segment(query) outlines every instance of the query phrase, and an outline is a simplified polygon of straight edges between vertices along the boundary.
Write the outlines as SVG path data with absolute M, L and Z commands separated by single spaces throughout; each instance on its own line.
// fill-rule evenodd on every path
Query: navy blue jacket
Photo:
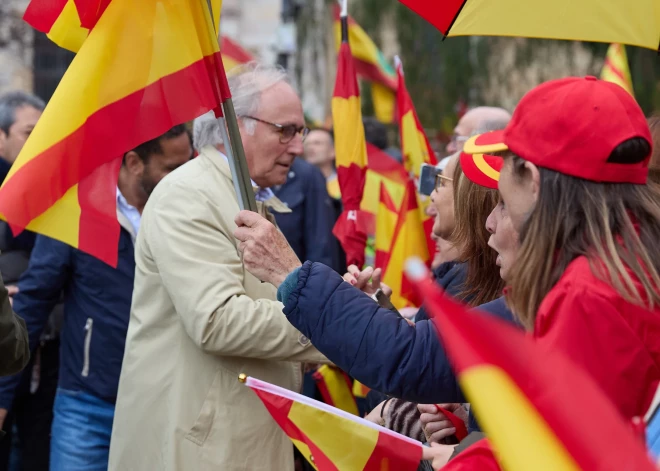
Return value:
M 319 169 L 297 157 L 291 167 L 286 183 L 279 187 L 273 189 L 276 196 L 286 204 L 292 212 L 288 213 L 274 213 L 278 225 L 299 259 L 303 261 L 308 260 L 322 263 L 335 269 L 338 268 L 339 255 L 336 249 L 336 242 L 332 233 L 335 220 L 335 211 L 332 201 L 327 192 L 325 179 Z
M 377 305 L 370 297 L 344 282 L 342 278 L 327 267 L 317 263 L 306 262 L 298 273 L 297 287 L 286 297 L 284 312 L 290 322 L 335 364 L 364 385 L 387 394 L 417 403 L 449 403 L 465 401 L 444 349 L 431 322 L 427 320 L 418 322 L 412 327 L 398 315 Z M 513 317 L 504 303 L 503 297 L 481 306 L 480 310 L 514 323 Z
M 129 320 L 135 268 L 134 247 L 130 234 L 122 228 L 119 243 L 118 265 L 115 269 L 95 258 L 61 242 L 39 235 L 35 244 L 28 269 L 18 282 L 19 293 L 14 297 L 13 310 L 25 320 L 28 329 L 31 351 L 35 350 L 50 313 L 64 291 L 64 322 L 61 333 L 59 387 L 70 390 L 86 392 L 111 403 L 115 403 L 124 350 L 126 334 Z M 0 378 L 0 408 L 10 409 L 20 376 Z

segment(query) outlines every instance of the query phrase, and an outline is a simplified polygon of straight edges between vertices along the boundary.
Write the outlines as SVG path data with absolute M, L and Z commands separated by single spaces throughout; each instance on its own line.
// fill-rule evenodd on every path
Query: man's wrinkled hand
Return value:
M 235 217 L 235 222 L 238 227 L 233 234 L 239 242 L 238 247 L 242 255 L 245 268 L 261 281 L 268 282 L 278 287 L 294 269 L 300 267 L 301 263 L 281 232 L 270 222 L 258 214 L 250 211 L 242 211 Z
M 432 461 L 432 466 L 435 471 L 442 469 L 447 464 L 453 453 L 456 445 L 443 445 L 432 442 L 431 447 L 423 447 L 423 451 L 422 460 L 428 461 Z

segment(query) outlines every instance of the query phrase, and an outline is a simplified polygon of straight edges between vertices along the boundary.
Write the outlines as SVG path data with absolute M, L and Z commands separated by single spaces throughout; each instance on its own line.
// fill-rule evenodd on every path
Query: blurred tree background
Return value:
M 349 12 L 379 46 L 389 60 L 398 53 L 403 61 L 407 84 L 424 127 L 433 131 L 450 132 L 456 120 L 457 110 L 460 104 L 502 106 L 510 110 L 529 89 L 546 80 L 572 75 L 599 75 L 608 45 L 604 44 L 519 38 L 485 37 L 461 37 L 445 39 L 435 28 L 396 0 L 349 0 Z M 335 0 L 311 0 L 304 3 L 299 19 L 299 45 L 301 50 L 310 44 L 316 44 L 316 55 L 330 55 L 330 61 L 317 58 L 317 63 L 325 65 L 330 89 L 326 94 L 329 101 L 334 72 L 335 51 L 331 29 L 332 17 L 330 8 Z M 626 46 L 636 98 L 647 115 L 660 109 L 660 58 L 655 51 Z M 366 115 L 372 110 L 368 93 L 362 93 Z M 300 73 L 309 66 L 309 61 L 297 61 Z M 324 40 L 325 46 L 318 48 Z

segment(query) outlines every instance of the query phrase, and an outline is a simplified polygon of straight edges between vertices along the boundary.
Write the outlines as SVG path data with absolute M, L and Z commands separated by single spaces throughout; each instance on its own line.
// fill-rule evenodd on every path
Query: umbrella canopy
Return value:
M 436 26 L 446 36 L 509 36 L 586 41 L 627 44 L 660 51 L 660 2 L 656 0 L 501 0 L 398 0 Z

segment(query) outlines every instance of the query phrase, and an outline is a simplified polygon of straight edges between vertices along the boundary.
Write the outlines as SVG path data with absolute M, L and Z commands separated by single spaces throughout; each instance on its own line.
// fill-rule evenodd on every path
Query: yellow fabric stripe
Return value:
M 375 234 L 375 249 L 386 253 L 389 252 L 392 238 L 396 224 L 397 218 L 397 213 L 389 210 L 383 203 L 378 203 L 377 212 Z
M 77 248 L 79 245 L 79 229 L 81 210 L 78 201 L 78 185 L 74 185 L 56 203 L 39 216 L 30 222 L 26 229 L 33 231 L 58 240 Z
M 620 85 L 622 87 L 632 95 L 634 96 L 634 92 L 632 82 L 625 46 L 618 44 L 612 44 L 608 49 L 606 57 L 606 61 L 601 72 L 601 79 Z
M 176 72 L 218 50 L 217 39 L 210 32 L 210 18 L 205 3 L 197 0 L 113 0 L 75 57 L 35 129 L 9 173 L 8 178 L 24 164 L 83 125 L 88 116 L 101 108 L 143 88 L 164 76 Z M 108 139 L 113 134 L 109 129 Z
M 315 409 L 298 402 L 294 402 L 288 415 L 289 419 L 312 441 L 340 471 L 362 471 L 377 444 L 379 432 L 365 425 L 348 420 L 344 418 Z
M 326 387 L 332 399 L 333 405 L 335 407 L 355 415 L 359 415 L 356 403 L 348 384 L 341 370 L 327 365 L 323 365 L 316 370 L 323 378 Z
M 80 26 L 80 21 L 74 0 L 68 0 L 60 15 L 47 35 L 49 39 L 61 47 L 69 50 L 77 53 L 88 36 L 89 30 Z
M 392 200 L 397 207 L 399 207 L 403 198 L 405 191 L 405 186 L 384 177 L 380 174 L 368 169 L 366 174 L 364 191 L 363 192 L 363 198 L 361 202 L 360 209 L 375 215 L 377 215 L 379 210 L 380 192 L 380 186 L 381 182 L 385 184 L 387 190 L 390 195 Z
M 366 144 L 360 106 L 360 96 L 352 96 L 347 99 L 335 96 L 332 100 L 332 110 L 335 138 L 336 162 L 337 166 L 349 167 L 353 163 L 361 167 L 366 167 L 367 163 Z
M 464 152 L 469 154 L 488 153 L 498 152 L 507 150 L 509 148 L 503 143 L 499 143 L 484 145 L 476 145 L 476 139 L 480 136 L 471 136 L 465 143 L 463 149 Z
M 611 42 L 634 45 L 657 50 L 660 30 L 660 3 L 656 0 L 611 0 L 606 2 L 601 0 L 565 0 L 537 2 L 514 0 L 468 0 L 465 4 L 450 31 L 450 36 L 471 35 L 513 36 L 595 41 L 609 43 Z
M 375 117 L 380 121 L 387 124 L 392 123 L 394 119 L 396 96 L 394 92 L 382 84 L 375 82 L 371 82 L 371 91 Z
M 579 471 L 579 467 L 536 409 L 505 372 L 491 365 L 469 367 L 459 375 L 460 384 L 475 410 L 480 424 L 493 445 L 502 468 L 508 471 Z
M 499 181 L 500 172 L 492 168 L 485 160 L 483 154 L 473 154 L 473 159 L 478 169 L 487 176 L 492 179 Z
M 429 155 L 424 136 L 419 130 L 415 121 L 413 109 L 403 116 L 400 123 L 402 138 L 402 150 L 404 157 L 404 163 L 405 167 L 408 172 L 413 172 L 416 177 L 419 178 L 421 168 L 421 164 L 429 162 Z
M 213 13 L 213 22 L 216 32 L 219 37 L 220 27 L 220 22 L 222 6 L 222 0 L 211 0 L 211 6 Z
M 419 212 L 417 208 L 406 212 L 404 224 L 392 245 L 389 263 L 384 277 L 383 282 L 392 288 L 391 302 L 398 309 L 414 305 L 407 298 L 403 297 L 401 292 L 405 262 L 412 257 L 417 257 L 424 261 L 429 259 L 428 248 Z
M 373 41 L 360 26 L 355 23 L 349 23 L 349 43 L 351 48 L 351 52 L 354 58 L 371 63 L 380 68 L 378 59 L 379 55 L 379 51 L 378 48 Z M 338 21 L 334 21 L 334 29 L 336 48 L 338 50 L 341 43 L 341 23 Z

